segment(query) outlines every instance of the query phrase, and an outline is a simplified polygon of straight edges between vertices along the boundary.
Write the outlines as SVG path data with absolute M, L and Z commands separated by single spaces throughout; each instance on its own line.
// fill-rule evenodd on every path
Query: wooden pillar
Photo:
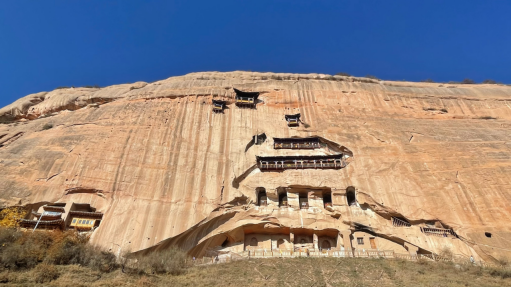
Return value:
M 411 256 L 417 256 L 417 253 L 419 248 L 416 246 L 407 242 L 406 243 L 405 241 L 404 246 L 408 251 Z
M 318 237 L 316 233 L 314 233 L 313 236 L 313 241 L 314 249 L 319 250 L 318 243 Z
M 294 233 L 290 232 L 290 239 L 291 251 L 294 252 Z
M 353 250 L 350 237 L 351 235 L 351 230 L 344 230 L 346 231 L 341 231 L 342 236 L 344 245 L 345 251 L 352 252 L 353 252 Z

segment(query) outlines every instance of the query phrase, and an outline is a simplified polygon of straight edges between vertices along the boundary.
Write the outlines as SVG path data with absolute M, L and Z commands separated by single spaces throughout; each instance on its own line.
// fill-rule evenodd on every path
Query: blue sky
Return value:
M 41 91 L 49 91 L 59 86 L 108 85 L 139 81 L 153 81 L 197 71 L 225 71 L 242 70 L 303 73 L 327 73 L 346 72 L 356 76 L 374 75 L 382 79 L 419 81 L 428 78 L 438 81 L 458 81 L 469 78 L 479 82 L 487 78 L 511 84 L 511 1 L 314 1 L 255 1 L 171 1 L 155 0 L 135 1 L 127 0 L 109 1 L 99 0 L 75 1 L 63 0 L 41 1 L 5 0 L 0 3 L 0 108 L 25 95 Z

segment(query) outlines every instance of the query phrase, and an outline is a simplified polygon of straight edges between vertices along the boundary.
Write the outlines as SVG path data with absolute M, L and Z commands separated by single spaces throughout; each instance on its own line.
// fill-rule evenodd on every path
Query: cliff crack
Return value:
M 45 178 L 40 178 L 36 179 L 36 181 L 40 181 L 45 180 L 45 182 L 47 182 L 53 178 L 64 172 L 65 171 L 61 171 L 61 172 L 55 174 L 50 176 L 51 177 Z
M 379 138 L 373 135 L 368 132 L 366 132 L 366 133 L 374 138 L 379 141 L 383 143 L 387 142 L 383 140 L 382 140 Z

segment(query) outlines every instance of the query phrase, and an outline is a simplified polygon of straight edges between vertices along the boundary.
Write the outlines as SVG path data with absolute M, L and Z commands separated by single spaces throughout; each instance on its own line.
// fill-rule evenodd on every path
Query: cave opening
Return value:
M 492 233 L 488 232 L 485 232 L 485 236 L 489 238 L 493 237 L 492 236 Z
M 349 186 L 346 191 L 348 206 L 356 206 L 357 204 L 356 196 L 355 192 L 355 188 L 353 186 Z
M 299 196 L 299 201 L 300 209 L 308 209 L 309 207 L 308 198 L 308 194 L 306 193 L 300 193 Z
M 287 207 L 288 205 L 288 201 L 287 192 L 285 191 L 278 193 L 279 199 L 279 207 Z
M 267 206 L 267 198 L 266 189 L 262 187 L 260 187 L 256 189 L 257 195 L 257 202 L 258 206 Z
M 329 192 L 325 192 L 323 195 L 323 203 L 325 208 L 328 207 L 332 207 L 332 198 L 330 190 Z

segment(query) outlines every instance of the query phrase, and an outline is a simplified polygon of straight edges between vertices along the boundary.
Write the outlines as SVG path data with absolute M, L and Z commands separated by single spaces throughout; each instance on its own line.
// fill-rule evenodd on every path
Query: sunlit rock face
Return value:
M 161 249 L 176 244 L 199 256 L 214 252 L 224 253 L 255 249 L 291 249 L 304 246 L 348 249 L 347 236 L 354 248 L 372 248 L 367 241 L 359 245 L 357 238 L 377 238 L 378 248 L 406 252 L 410 243 L 420 251 L 438 253 L 446 246 L 459 255 L 480 257 L 485 260 L 507 254 L 511 235 L 511 106 L 511 87 L 500 85 L 458 85 L 385 81 L 317 74 L 286 74 L 243 72 L 205 72 L 185 75 L 151 83 L 140 82 L 100 88 L 69 88 L 29 95 L 0 110 L 0 163 L 0 202 L 3 207 L 43 202 L 89 203 L 105 216 L 92 237 L 92 243 L 115 252 Z M 345 162 L 343 168 L 299 169 L 291 167 L 277 171 L 262 171 L 255 157 L 342 155 Z M 316 149 L 275 149 L 273 138 L 318 137 L 323 145 Z M 234 89 L 260 93 L 255 109 L 242 109 L 236 106 Z M 452 229 L 460 238 L 431 236 L 421 232 L 420 226 Z M 227 101 L 223 113 L 212 113 L 212 99 Z M 289 127 L 284 116 L 298 114 L 302 117 L 298 127 Z M 411 227 L 394 227 L 390 217 L 398 217 L 411 223 Z M 258 192 L 266 191 L 266 205 L 259 205 Z M 254 145 L 254 136 L 264 134 L 267 139 Z M 350 190 L 355 194 L 355 203 L 348 203 Z M 282 205 L 282 192 L 287 196 L 287 205 Z M 300 207 L 303 196 L 309 207 Z M 258 238 L 257 246 L 251 246 L 252 238 Z

